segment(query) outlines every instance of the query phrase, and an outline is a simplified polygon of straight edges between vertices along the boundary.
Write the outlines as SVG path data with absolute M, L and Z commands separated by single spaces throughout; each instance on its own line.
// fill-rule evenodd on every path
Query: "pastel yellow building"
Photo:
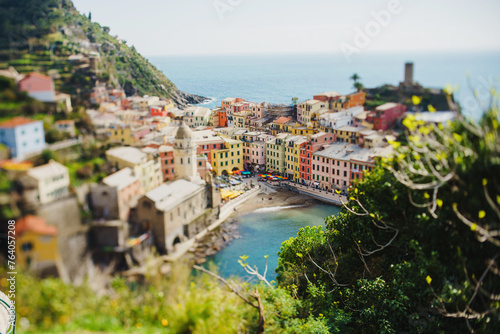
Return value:
M 31 270 L 38 272 L 44 272 L 57 270 L 60 263 L 60 257 L 58 249 L 57 228 L 49 225 L 41 218 L 37 216 L 28 215 L 16 221 L 15 227 L 16 237 L 16 262 L 20 265 Z
M 280 174 L 286 174 L 285 163 L 285 139 L 290 135 L 287 133 L 280 133 L 273 139 L 267 142 L 266 143 L 266 170 L 272 172 L 277 172 Z
M 363 127 L 346 126 L 344 126 L 334 130 L 336 135 L 337 140 L 343 142 L 353 144 L 359 144 L 360 132 L 367 129 Z
M 146 135 L 150 132 L 150 128 L 147 126 L 135 127 L 137 128 L 127 127 L 119 128 L 110 130 L 110 135 L 109 137 L 110 141 L 117 142 L 121 143 L 125 145 L 133 145 L 137 143 Z
M 328 108 L 328 103 L 323 101 L 317 100 L 309 100 L 302 103 L 301 102 L 302 114 L 302 123 L 306 125 L 311 122 L 311 120 L 314 116 L 316 114 L 322 109 Z
M 311 127 L 304 126 L 300 125 L 301 126 L 296 126 L 292 128 L 291 127 L 291 131 L 292 135 L 301 135 L 305 136 L 309 135 L 313 135 L 318 132 L 318 131 Z
M 248 126 L 249 118 L 252 114 L 252 112 L 250 111 L 241 111 L 243 112 L 235 113 L 233 115 L 233 126 L 237 128 L 247 128 Z
M 303 136 L 295 136 L 285 139 L 285 163 L 286 173 L 289 179 L 295 182 L 299 182 L 300 178 L 300 147 L 307 142 L 307 138 Z
M 213 150 L 211 152 L 212 159 L 211 160 L 213 171 L 216 175 L 231 175 L 234 170 L 243 170 L 243 142 L 236 140 L 228 138 L 223 137 L 225 149 Z

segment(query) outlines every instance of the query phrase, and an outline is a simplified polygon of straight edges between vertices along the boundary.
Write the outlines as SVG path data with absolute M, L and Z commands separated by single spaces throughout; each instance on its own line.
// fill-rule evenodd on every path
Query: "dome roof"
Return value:
M 193 136 L 192 130 L 183 122 L 182 123 L 178 128 L 175 138 L 176 139 L 183 139 L 192 138 Z

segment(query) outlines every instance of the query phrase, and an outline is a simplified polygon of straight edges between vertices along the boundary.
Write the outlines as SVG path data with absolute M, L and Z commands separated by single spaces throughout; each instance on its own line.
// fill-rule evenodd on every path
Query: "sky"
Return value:
M 301 53 L 343 53 L 426 52 L 500 51 L 500 19 L 500 1 L 494 0 L 269 0 L 72 0 L 80 13 L 92 12 L 92 20 L 110 28 L 113 35 L 117 35 L 146 56 L 163 55 L 248 54 Z

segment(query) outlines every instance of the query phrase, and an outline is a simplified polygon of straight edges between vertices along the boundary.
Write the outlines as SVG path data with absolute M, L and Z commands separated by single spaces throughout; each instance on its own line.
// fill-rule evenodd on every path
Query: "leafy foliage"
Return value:
M 497 108 L 493 107 L 483 118 L 480 124 L 460 118 L 455 122 L 439 126 L 425 123 L 411 118 L 405 121 L 408 131 L 408 145 L 394 144 L 397 150 L 393 157 L 381 162 L 378 167 L 350 192 L 350 200 L 338 216 L 327 218 L 327 230 L 325 234 L 317 228 L 299 232 L 297 237 L 282 244 L 280 255 L 278 282 L 283 287 L 292 286 L 300 299 L 310 304 L 312 314 L 322 313 L 329 320 L 332 330 L 347 333 L 443 332 L 452 329 L 457 332 L 472 330 L 493 334 L 500 323 L 499 305 L 497 299 L 499 289 L 497 232 L 500 227 L 498 213 L 499 203 L 493 203 L 498 196 L 500 168 L 499 119 Z

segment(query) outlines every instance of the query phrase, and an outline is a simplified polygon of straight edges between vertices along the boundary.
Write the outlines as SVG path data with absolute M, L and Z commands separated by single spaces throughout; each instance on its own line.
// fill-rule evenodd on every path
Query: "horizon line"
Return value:
M 269 56 L 276 55 L 274 56 L 313 55 L 324 55 L 343 56 L 343 52 L 334 51 L 298 52 L 242 52 L 220 53 L 182 53 L 160 54 L 141 54 L 145 57 L 180 57 L 184 56 L 188 57 L 205 56 L 260 56 L 264 55 Z M 374 51 L 366 51 L 356 56 L 387 55 L 405 55 L 410 53 L 417 55 L 436 55 L 459 54 L 500 54 L 500 49 L 478 50 L 462 49 L 464 50 L 443 50 L 437 51 L 429 50 L 415 51 L 417 50 Z

